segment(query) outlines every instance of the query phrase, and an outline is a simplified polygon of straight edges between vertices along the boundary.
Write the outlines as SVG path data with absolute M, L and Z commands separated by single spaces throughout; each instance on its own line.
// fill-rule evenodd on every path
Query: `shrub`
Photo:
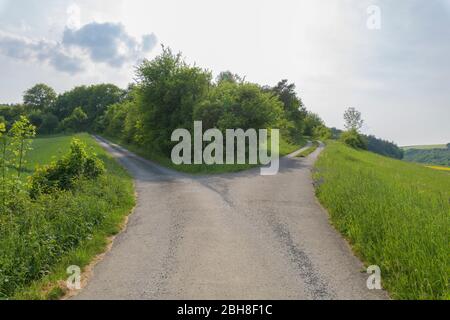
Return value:
M 49 165 L 37 169 L 36 171 L 30 179 L 30 194 L 32 198 L 36 198 L 39 194 L 48 194 L 60 190 L 68 190 L 72 188 L 75 182 L 81 178 L 94 179 L 103 174 L 105 170 L 103 163 L 95 154 L 88 154 L 86 150 L 86 145 L 77 139 L 72 139 L 70 152 L 60 160 Z
M 323 125 L 319 125 L 313 129 L 313 137 L 317 139 L 322 140 L 324 141 L 329 139 L 332 137 L 332 133 L 330 129 Z
M 351 147 L 357 149 L 367 149 L 367 142 L 363 136 L 358 133 L 354 128 L 350 130 L 342 133 L 341 137 L 340 138 L 342 142 Z

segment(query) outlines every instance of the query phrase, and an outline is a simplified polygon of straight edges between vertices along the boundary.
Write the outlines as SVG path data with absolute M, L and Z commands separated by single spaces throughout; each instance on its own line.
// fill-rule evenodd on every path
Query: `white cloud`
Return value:
M 79 29 L 81 26 L 81 8 L 76 4 L 71 4 L 67 9 L 67 21 L 66 26 L 71 29 Z
M 93 22 L 76 29 L 72 23 L 72 28 L 66 28 L 61 42 L 42 39 L 33 39 L 3 32 L 0 29 L 0 54 L 13 58 L 29 62 L 37 61 L 46 63 L 53 67 L 59 71 L 74 74 L 85 70 L 85 62 L 89 60 L 95 63 L 105 63 L 111 67 L 118 68 L 123 66 L 127 63 L 135 63 L 156 46 L 157 41 L 155 34 L 145 35 L 141 41 L 128 34 L 122 24 L 114 23 L 97 23 Z

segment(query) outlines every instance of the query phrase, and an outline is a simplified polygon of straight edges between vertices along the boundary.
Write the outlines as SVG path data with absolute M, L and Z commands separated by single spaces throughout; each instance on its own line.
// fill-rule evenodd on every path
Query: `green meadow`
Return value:
M 316 164 L 317 195 L 321 202 L 329 211 L 332 223 L 351 243 L 356 254 L 360 256 L 367 265 L 377 265 L 381 268 L 383 285 L 395 299 L 450 299 L 449 287 L 450 267 L 449 255 L 450 225 L 450 173 L 427 168 L 421 165 L 394 160 L 371 153 L 352 149 L 337 142 L 330 142 Z

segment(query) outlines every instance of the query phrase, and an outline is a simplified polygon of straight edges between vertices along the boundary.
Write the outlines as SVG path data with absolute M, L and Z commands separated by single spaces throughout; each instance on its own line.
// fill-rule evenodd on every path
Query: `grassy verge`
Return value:
M 435 171 L 418 165 L 390 159 L 367 152 L 353 150 L 337 142 L 331 142 L 316 163 L 317 172 L 315 177 L 318 183 L 317 195 L 324 206 L 329 210 L 332 221 L 338 230 L 349 239 L 356 253 L 369 265 L 379 265 L 382 271 L 383 285 L 395 299 L 449 299 L 449 257 L 448 253 L 450 222 L 450 176 L 448 172 Z
M 221 165 L 208 165 L 204 164 L 198 165 L 193 164 L 191 165 L 184 164 L 180 165 L 176 165 L 172 163 L 171 159 L 163 155 L 156 153 L 151 150 L 134 145 L 125 143 L 114 137 L 108 136 L 103 136 L 108 140 L 120 145 L 132 152 L 140 156 L 155 162 L 163 166 L 182 172 L 193 174 L 216 174 L 243 171 L 257 166 L 259 165 L 243 164 L 237 164 L 229 165 L 225 164 Z M 308 140 L 302 139 L 293 143 L 289 142 L 281 137 L 279 146 L 280 156 L 285 156 L 301 148 L 306 145 L 307 141 Z
M 68 277 L 66 271 L 69 266 L 76 265 L 83 269 L 99 254 L 105 250 L 110 238 L 121 230 L 125 218 L 134 206 L 134 191 L 132 179 L 124 169 L 87 134 L 75 135 L 94 150 L 105 164 L 107 171 L 105 175 L 93 181 L 80 181 L 73 190 L 45 197 L 35 202 L 24 202 L 27 206 L 19 209 L 13 221 L 17 229 L 10 230 L 9 219 L 0 221 L 1 231 L 3 236 L 0 240 L 0 263 L 4 271 L 0 276 L 0 299 L 56 299 L 65 294 L 65 281 Z M 49 163 L 55 156 L 59 157 L 68 151 L 72 136 L 36 138 L 33 144 L 34 150 L 27 155 L 29 173 L 36 164 Z
M 316 141 L 314 141 L 311 147 L 310 147 L 303 151 L 299 154 L 296 156 L 303 158 L 308 156 L 317 150 L 319 146 L 319 143 Z

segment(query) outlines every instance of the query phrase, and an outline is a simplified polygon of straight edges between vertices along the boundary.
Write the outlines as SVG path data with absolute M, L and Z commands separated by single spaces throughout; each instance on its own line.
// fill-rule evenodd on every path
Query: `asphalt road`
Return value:
M 320 206 L 315 197 L 311 176 L 311 168 L 322 147 L 306 159 L 290 157 L 281 159 L 280 173 L 275 176 L 261 176 L 259 169 L 237 173 L 203 177 L 196 177 L 175 172 L 143 159 L 119 147 L 101 141 L 102 146 L 114 155 L 134 175 L 138 197 L 137 207 L 129 220 L 127 229 L 117 237 L 111 250 L 94 269 L 93 274 L 87 285 L 74 299 L 106 299 L 386 299 L 387 295 L 382 291 L 369 291 L 366 286 L 368 276 L 363 270 L 363 265 L 352 253 L 347 244 L 329 223 L 327 212 Z

